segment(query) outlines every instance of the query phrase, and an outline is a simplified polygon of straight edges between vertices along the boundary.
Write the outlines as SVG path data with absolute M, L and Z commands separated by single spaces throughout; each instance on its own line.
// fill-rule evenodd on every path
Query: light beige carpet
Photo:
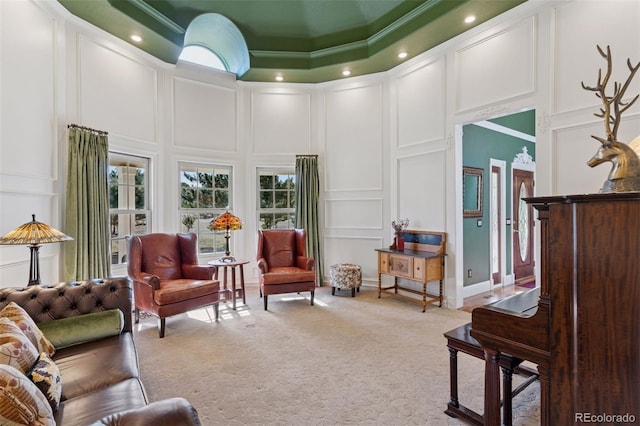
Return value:
M 317 289 L 315 307 L 309 306 L 308 294 L 269 296 L 269 311 L 265 312 L 256 286 L 247 286 L 247 306 L 241 305 L 234 312 L 229 305 L 221 304 L 221 320 L 213 322 L 213 308 L 208 308 L 167 319 L 165 339 L 158 339 L 156 318 L 143 318 L 135 331 L 143 379 L 149 398 L 153 401 L 174 396 L 186 397 L 195 406 L 204 425 L 456 425 L 465 423 L 444 414 L 449 397 L 449 355 L 443 333 L 471 320 L 470 313 L 429 306 L 423 314 L 419 305 L 385 296 L 378 300 L 377 289 L 364 287 L 353 299 L 348 291 L 332 297 L 330 286 Z M 483 361 L 459 353 L 460 402 L 482 413 L 483 397 Z M 514 399 L 514 425 L 539 425 L 539 385 L 535 383 Z M 515 375 L 514 384 L 521 380 Z

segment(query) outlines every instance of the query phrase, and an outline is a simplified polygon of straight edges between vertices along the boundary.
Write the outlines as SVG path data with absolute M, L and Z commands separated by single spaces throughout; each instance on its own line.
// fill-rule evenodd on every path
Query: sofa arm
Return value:
M 296 266 L 299 268 L 309 271 L 313 270 L 315 264 L 314 259 L 308 258 L 309 257 L 298 256 L 296 260 Z
M 177 397 L 154 402 L 144 407 L 123 411 L 109 415 L 89 426 L 109 425 L 112 426 L 200 426 L 201 424 L 196 410 L 186 399 Z

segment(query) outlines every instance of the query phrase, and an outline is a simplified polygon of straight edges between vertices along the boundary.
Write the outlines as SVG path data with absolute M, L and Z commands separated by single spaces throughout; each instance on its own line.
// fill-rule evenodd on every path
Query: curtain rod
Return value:
M 302 154 L 300 155 L 296 155 L 297 158 L 302 158 L 307 157 L 316 158 L 319 156 L 316 154 Z
M 68 128 L 72 128 L 84 130 L 97 133 L 97 134 L 104 135 L 108 135 L 108 132 L 95 129 L 87 127 L 74 124 L 70 124 L 66 127 Z

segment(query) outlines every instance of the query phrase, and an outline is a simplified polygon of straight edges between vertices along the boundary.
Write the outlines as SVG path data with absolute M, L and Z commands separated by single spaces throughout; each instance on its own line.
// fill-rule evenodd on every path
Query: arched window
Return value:
M 184 36 L 184 49 L 179 59 L 234 73 L 239 77 L 249 70 L 249 55 L 248 48 L 242 34 L 234 24 L 228 18 L 216 13 L 209 13 L 197 16 L 189 25 Z

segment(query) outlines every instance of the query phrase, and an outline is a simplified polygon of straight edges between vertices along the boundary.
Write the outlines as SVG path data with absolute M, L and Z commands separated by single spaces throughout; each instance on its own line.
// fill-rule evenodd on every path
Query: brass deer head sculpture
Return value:
M 633 67 L 629 58 L 626 63 L 631 73 L 625 83 L 614 82 L 613 94 L 607 95 L 605 91 L 612 72 L 612 59 L 609 45 L 605 53 L 598 45 L 598 52 L 607 62 L 607 71 L 603 79 L 602 74 L 602 69 L 599 69 L 596 86 L 592 87 L 587 86 L 582 82 L 583 89 L 595 92 L 596 96 L 602 100 L 603 106 L 599 112 L 593 115 L 604 119 L 606 139 L 596 136 L 591 136 L 600 142 L 601 146 L 587 163 L 591 168 L 604 162 L 612 162 L 612 168 L 600 192 L 604 193 L 613 192 L 633 192 L 640 191 L 640 159 L 634 150 L 628 145 L 617 140 L 617 132 L 620 124 L 622 113 L 629 109 L 638 98 L 640 94 L 636 95 L 631 101 L 624 102 L 623 98 L 626 90 L 640 67 L 640 62 Z

